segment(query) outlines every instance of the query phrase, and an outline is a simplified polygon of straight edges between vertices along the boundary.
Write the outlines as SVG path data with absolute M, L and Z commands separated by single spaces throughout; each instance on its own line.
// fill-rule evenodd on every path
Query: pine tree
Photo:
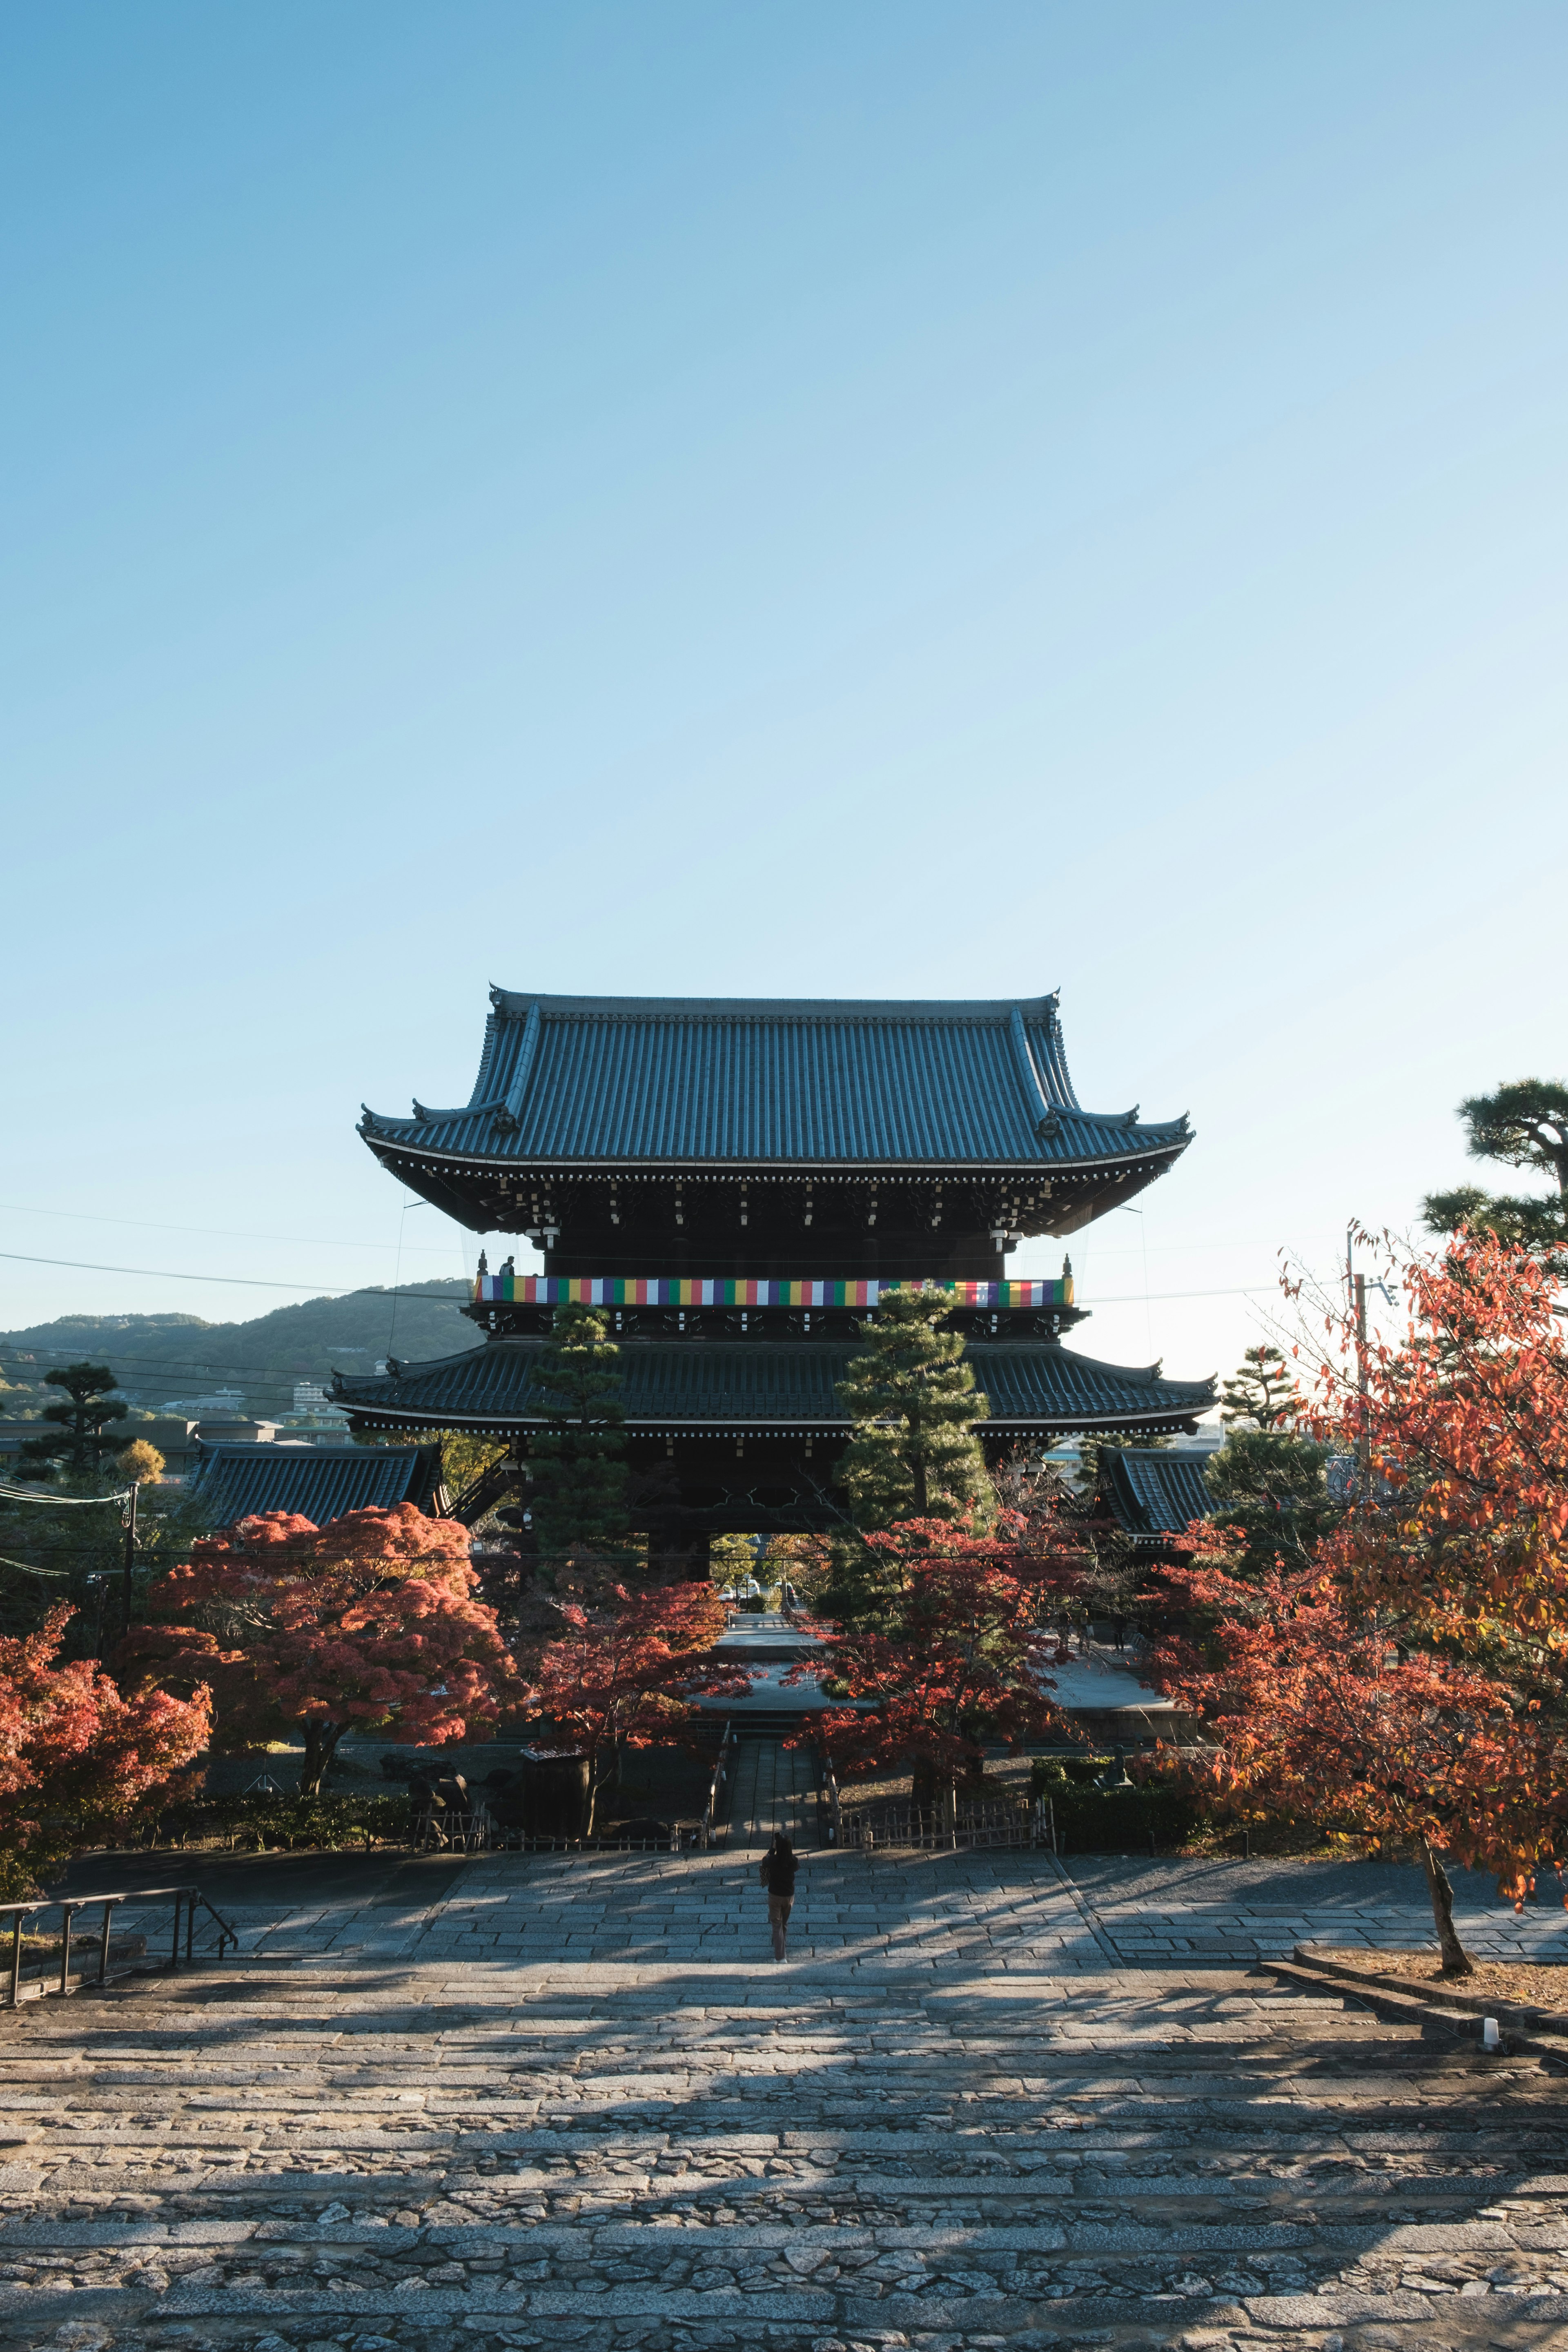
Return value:
M 837 1392 L 857 1427 L 838 1466 L 838 1479 L 857 1528 L 877 1529 L 908 1518 L 972 1519 L 977 1531 L 988 1525 L 994 1510 L 994 1491 L 973 1425 L 988 1412 L 987 1398 L 976 1390 L 961 1334 L 944 1327 L 952 1311 L 949 1296 L 934 1287 L 900 1286 L 883 1294 L 874 1318 L 861 1328 L 868 1351 L 853 1360 Z
M 1268 1344 L 1245 1349 L 1243 1361 L 1236 1375 L 1224 1382 L 1222 1421 L 1228 1430 L 1238 1424 L 1262 1430 L 1284 1429 L 1294 1423 L 1301 1408 L 1301 1394 L 1280 1349 Z
M 547 1417 L 547 1427 L 530 1440 L 532 1524 L 542 1557 L 553 1560 L 584 1553 L 603 1558 L 624 1547 L 626 1533 L 625 1444 L 618 1348 L 608 1339 L 608 1320 L 603 1313 L 577 1303 L 556 1309 L 552 1339 L 542 1351 L 535 1382 Z
M 1556 1191 L 1543 1194 L 1492 1196 L 1478 1186 L 1462 1186 L 1425 1198 L 1422 1216 L 1429 1231 L 1442 1235 L 1465 1225 L 1494 1234 L 1500 1242 L 1526 1247 L 1555 1273 L 1568 1272 L 1568 1087 L 1560 1082 L 1531 1078 L 1504 1083 L 1491 1095 L 1468 1098 L 1458 1108 L 1467 1133 L 1467 1148 L 1470 1157 L 1537 1171 L 1550 1178 Z
M 44 1384 L 65 1391 L 71 1402 L 45 1406 L 41 1419 L 57 1426 L 58 1433 L 41 1436 L 24 1444 L 20 1454 L 28 1462 L 55 1464 L 64 1459 L 71 1474 L 81 1478 L 96 1471 L 100 1456 L 122 1441 L 105 1433 L 105 1423 L 125 1419 L 130 1410 L 122 1399 L 113 1394 L 118 1380 L 110 1367 L 79 1362 L 48 1373 Z
M 759 1578 L 761 1544 L 758 1537 L 738 1533 L 725 1533 L 710 1537 L 708 1545 L 709 1573 L 710 1581 L 721 1588 Z

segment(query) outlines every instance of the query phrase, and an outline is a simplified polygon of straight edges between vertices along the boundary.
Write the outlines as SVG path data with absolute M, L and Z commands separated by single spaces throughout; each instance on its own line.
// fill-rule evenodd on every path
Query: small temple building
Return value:
M 1083 1110 L 1069 1079 L 1056 996 L 1016 1002 L 851 1002 L 583 998 L 493 992 L 479 1073 L 468 1105 L 392 1117 L 365 1110 L 360 1133 L 392 1176 L 476 1233 L 521 1236 L 543 1255 L 542 1273 L 482 1264 L 468 1309 L 487 1344 L 432 1363 L 388 1363 L 384 1377 L 334 1376 L 334 1397 L 359 1433 L 461 1430 L 510 1440 L 514 1478 L 524 1481 L 530 1436 L 544 1423 L 537 1366 L 557 1305 L 577 1299 L 599 1306 L 621 1347 L 632 1519 L 662 1550 L 702 1551 L 710 1533 L 820 1531 L 842 1519 L 832 1482 L 850 1425 L 836 1392 L 882 1288 L 904 1281 L 944 1285 L 990 1414 L 976 1429 L 991 1460 L 1084 1432 L 1139 1435 L 1189 1430 L 1215 1401 L 1214 1384 L 1101 1361 L 1064 1343 L 1086 1313 L 1075 1304 L 1069 1262 L 1051 1279 L 1011 1279 L 1007 1258 L 1025 1238 L 1070 1235 L 1166 1173 L 1192 1140 L 1188 1123 Z
M 1213 1517 L 1218 1507 L 1205 1482 L 1202 1457 L 1166 1451 L 1129 1447 L 1102 1451 L 1098 1467 L 1097 1501 L 1099 1510 L 1130 1538 L 1138 1552 L 1173 1554 L 1174 1546 L 1194 1522 Z

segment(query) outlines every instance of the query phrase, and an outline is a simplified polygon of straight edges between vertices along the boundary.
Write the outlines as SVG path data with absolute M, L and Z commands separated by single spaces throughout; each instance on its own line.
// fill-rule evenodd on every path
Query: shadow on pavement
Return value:
M 91 1899 L 96 1893 L 197 1885 L 217 1907 L 284 1911 L 317 1904 L 345 1909 L 416 1906 L 443 1899 L 467 1865 L 460 1857 L 389 1853 L 355 1854 L 327 1851 L 238 1854 L 110 1849 L 77 1856 L 49 1889 L 51 1898 Z

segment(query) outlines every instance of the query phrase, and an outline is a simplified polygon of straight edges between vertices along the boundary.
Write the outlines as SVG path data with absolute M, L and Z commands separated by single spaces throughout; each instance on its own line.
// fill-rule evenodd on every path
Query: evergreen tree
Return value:
M 1491 1195 L 1475 1185 L 1427 1195 L 1423 1205 L 1424 1223 L 1433 1234 L 1449 1234 L 1463 1224 L 1493 1234 L 1500 1242 L 1524 1246 L 1557 1272 L 1568 1271 L 1568 1085 L 1531 1078 L 1504 1083 L 1492 1095 L 1466 1098 L 1458 1112 L 1467 1129 L 1467 1147 L 1470 1157 L 1537 1171 L 1552 1179 L 1555 1192 L 1527 1195 Z
M 1262 1430 L 1273 1430 L 1294 1424 L 1301 1407 L 1300 1392 L 1281 1350 L 1268 1344 L 1245 1349 L 1243 1361 L 1236 1375 L 1224 1382 L 1222 1421 L 1228 1432 L 1238 1424 Z
M 618 1348 L 608 1339 L 608 1320 L 602 1311 L 573 1303 L 555 1310 L 552 1339 L 542 1351 L 536 1380 L 548 1425 L 530 1440 L 532 1523 L 541 1556 L 553 1560 L 584 1553 L 602 1558 L 623 1547 L 626 1534 L 625 1444 Z
M 1231 1426 L 1226 1443 L 1205 1465 L 1205 1482 L 1219 1507 L 1212 1523 L 1218 1529 L 1235 1530 L 1243 1540 L 1237 1572 L 1247 1575 L 1268 1573 L 1279 1559 L 1292 1569 L 1305 1566 L 1314 1546 L 1342 1522 L 1345 1510 L 1330 1497 L 1326 1475 L 1331 1448 L 1279 1426 L 1247 1426 L 1237 1422 Z
M 110 1367 L 81 1362 L 47 1373 L 45 1385 L 65 1391 L 69 1402 L 46 1405 L 40 1418 L 54 1426 L 50 1433 L 26 1443 L 21 1449 L 22 1457 L 30 1463 L 56 1465 L 63 1460 L 74 1476 L 89 1476 L 96 1470 L 100 1457 L 122 1440 L 104 1433 L 106 1424 L 127 1418 L 130 1407 L 114 1393 L 118 1380 Z
M 762 1580 L 759 1556 L 762 1547 L 758 1537 L 738 1533 L 726 1533 L 710 1537 L 708 1549 L 710 1580 L 718 1586 L 724 1587 L 755 1579 Z
M 989 1525 L 994 1507 L 994 1491 L 973 1425 L 988 1412 L 988 1401 L 975 1387 L 961 1333 L 943 1328 L 952 1313 L 949 1295 L 934 1288 L 900 1286 L 883 1294 L 874 1318 L 861 1327 L 868 1350 L 851 1361 L 837 1392 L 857 1427 L 837 1474 L 858 1528 L 883 1528 L 902 1518 L 972 1519 L 977 1530 Z

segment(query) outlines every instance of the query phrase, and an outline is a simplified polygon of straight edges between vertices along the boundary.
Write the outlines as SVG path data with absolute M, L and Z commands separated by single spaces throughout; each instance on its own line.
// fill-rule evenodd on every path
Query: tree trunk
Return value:
M 595 1832 L 597 1799 L 600 1782 L 599 1755 L 596 1749 L 590 1759 L 584 1828 L 582 1833 L 584 1840 L 591 1839 Z
M 317 1720 L 304 1726 L 304 1754 L 300 1786 L 300 1794 L 319 1795 L 322 1780 L 342 1734 L 342 1727 Z
M 1453 1919 L 1453 1891 L 1445 1868 L 1425 1838 L 1417 1840 L 1417 1850 L 1427 1882 L 1440 1949 L 1443 1975 L 1464 1976 L 1473 1974 L 1473 1964 L 1459 1940 Z

